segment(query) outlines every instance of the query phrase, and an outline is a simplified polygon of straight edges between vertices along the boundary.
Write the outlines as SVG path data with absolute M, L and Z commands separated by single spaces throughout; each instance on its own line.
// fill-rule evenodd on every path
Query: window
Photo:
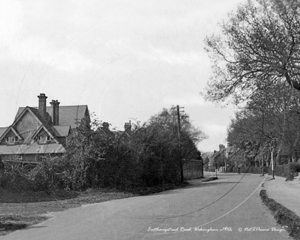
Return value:
M 45 143 L 45 138 L 41 135 L 37 137 L 38 141 L 38 143 L 41 143 L 39 144 Z
M 14 141 L 18 141 L 18 138 L 16 137 L 6 137 L 5 140 L 8 144 L 12 144 L 16 142 Z
M 40 144 L 41 143 L 46 143 L 51 141 L 51 137 L 47 135 L 48 136 L 43 135 L 39 135 L 41 136 L 37 136 L 39 137 L 37 138 Z

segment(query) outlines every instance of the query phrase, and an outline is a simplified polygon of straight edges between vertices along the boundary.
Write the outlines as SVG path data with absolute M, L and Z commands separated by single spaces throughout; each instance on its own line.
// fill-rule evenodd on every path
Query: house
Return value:
M 85 119 L 90 122 L 90 118 L 87 105 L 61 106 L 57 99 L 50 102 L 51 106 L 46 105 L 47 96 L 42 92 L 38 97 L 38 107 L 21 107 L 19 108 L 12 124 L 8 127 L 0 128 L 0 154 L 1 160 L 8 161 L 36 162 L 50 154 L 52 156 L 60 155 L 64 153 L 68 137 L 72 131 Z
M 124 130 L 123 131 L 121 130 L 109 130 L 110 131 L 114 134 L 115 137 L 120 137 L 127 138 L 131 135 L 132 131 L 132 124 L 130 119 L 129 122 L 125 122 L 124 126 Z M 108 124 L 106 123 L 103 123 L 103 126 L 103 128 L 108 130 L 108 129 Z M 105 124 L 107 124 L 107 125 L 104 125 Z
M 215 150 L 213 154 L 210 156 L 209 161 L 209 168 L 211 169 L 215 167 L 219 167 L 218 168 L 225 165 L 227 157 L 225 145 L 221 144 L 219 146 L 219 151 L 217 151 Z
M 266 156 L 261 156 L 261 154 L 264 155 L 264 153 L 263 152 L 256 155 L 256 153 L 252 151 L 246 152 L 245 149 L 240 148 L 234 145 L 228 147 L 228 160 L 232 166 L 244 166 L 249 164 L 253 166 L 259 167 L 261 159 L 258 157 L 264 157 Z M 266 163 L 267 164 L 268 164 L 267 160 Z

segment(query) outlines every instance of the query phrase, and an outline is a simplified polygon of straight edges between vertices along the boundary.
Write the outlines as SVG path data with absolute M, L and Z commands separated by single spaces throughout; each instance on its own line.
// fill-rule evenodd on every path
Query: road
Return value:
M 173 190 L 149 196 L 136 197 L 83 206 L 58 213 L 53 213 L 52 218 L 28 229 L 15 232 L 1 238 L 1 240 L 61 240 L 85 240 L 107 240 L 114 239 L 118 240 L 165 239 L 203 240 L 208 239 L 258 239 L 268 239 L 277 240 L 288 239 L 288 233 L 276 223 L 273 217 L 262 203 L 259 196 L 261 185 L 265 178 L 261 176 L 252 174 L 218 174 L 219 180 L 203 183 L 198 180 L 193 180 L 190 187 Z

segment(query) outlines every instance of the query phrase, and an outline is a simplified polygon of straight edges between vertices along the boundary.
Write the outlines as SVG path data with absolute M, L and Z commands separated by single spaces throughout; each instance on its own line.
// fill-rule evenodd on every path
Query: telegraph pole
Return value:
M 177 110 L 178 126 L 178 135 L 179 151 L 180 151 L 179 154 L 179 160 L 180 168 L 181 182 L 183 183 L 184 181 L 183 166 L 181 155 L 181 147 L 180 140 L 181 136 L 180 131 L 181 127 L 180 118 L 180 108 L 178 104 L 177 106 Z

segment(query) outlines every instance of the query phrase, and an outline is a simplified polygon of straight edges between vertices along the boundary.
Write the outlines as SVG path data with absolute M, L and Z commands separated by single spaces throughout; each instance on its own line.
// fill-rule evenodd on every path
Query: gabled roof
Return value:
M 9 127 L 0 127 L 0 137 L 2 137 L 2 136 L 7 129 Z
M 67 137 L 69 135 L 71 128 L 70 126 L 54 126 L 55 133 L 57 137 Z
M 12 131 L 19 139 L 23 139 L 22 138 L 13 127 L 14 126 L 11 126 L 5 129 L 7 130 L 3 131 L 5 132 L 1 134 L 0 138 L 0 142 L 1 142 L 3 138 L 4 138 L 9 131 Z
M 79 125 L 75 123 L 77 122 L 75 121 L 79 121 L 85 117 L 86 113 L 88 113 L 88 106 L 86 105 L 75 105 L 73 106 L 59 106 L 59 125 L 67 126 L 68 125 L 72 127 L 70 128 L 75 128 Z M 53 119 L 53 111 L 51 106 L 46 106 L 46 110 L 50 117 Z M 16 115 L 15 119 L 19 118 L 18 117 L 23 111 L 26 107 L 20 107 Z M 37 107 L 30 107 L 30 109 L 35 109 L 38 113 L 38 111 Z
M 14 121 L 13 125 L 14 125 L 21 119 L 24 114 L 28 111 L 40 122 L 41 126 L 33 135 L 32 138 L 34 138 L 42 128 L 55 140 L 55 142 L 59 143 L 59 141 L 56 137 L 56 135 L 53 127 L 51 123 L 50 125 L 49 122 L 43 119 L 40 114 L 38 110 L 38 109 L 30 107 L 26 106 L 28 107 L 23 108 L 22 112 L 18 113 Z M 19 109 L 20 111 L 20 108 Z
M 41 125 L 33 135 L 32 138 L 33 139 L 37 136 L 42 129 L 46 131 L 49 136 L 53 138 L 56 143 L 60 143 L 59 142 L 55 137 L 55 135 L 48 130 L 44 125 Z
M 65 125 L 63 126 L 70 125 L 72 129 L 78 127 L 78 120 L 80 124 L 80 122 L 85 116 L 86 112 L 88 112 L 88 108 L 87 105 L 77 105 L 73 106 L 59 106 L 59 125 Z M 47 111 L 50 115 L 52 118 L 52 107 L 47 107 Z
M 27 107 L 22 108 L 22 111 L 19 112 L 19 110 L 12 125 L 14 125 L 21 119 L 24 114 L 28 111 L 41 123 L 42 123 L 41 117 L 39 117 L 39 114 L 34 110 L 36 109 L 27 106 Z M 19 109 L 20 111 L 20 108 Z

